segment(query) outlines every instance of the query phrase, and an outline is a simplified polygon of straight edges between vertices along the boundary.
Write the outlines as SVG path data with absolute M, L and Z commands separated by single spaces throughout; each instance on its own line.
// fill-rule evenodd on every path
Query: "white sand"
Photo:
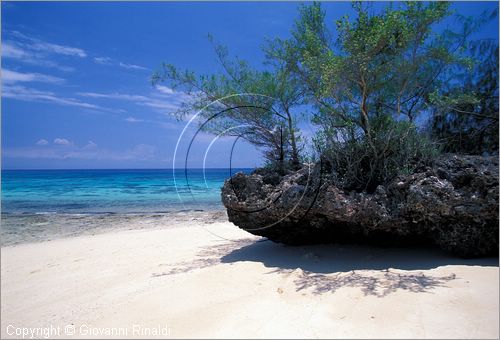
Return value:
M 433 250 L 386 249 L 346 246 L 285 247 L 252 236 L 227 223 L 204 224 L 192 222 L 181 227 L 146 230 L 119 231 L 1 248 L 1 338 L 17 338 L 8 334 L 21 328 L 54 327 L 52 332 L 66 338 L 74 330 L 76 337 L 105 337 L 106 332 L 115 332 L 115 338 L 132 337 L 151 337 L 146 332 L 160 331 L 172 338 L 199 337 L 255 337 L 404 338 L 497 338 L 499 334 L 499 275 L 497 259 L 469 260 L 457 259 Z M 217 238 L 214 233 L 233 241 Z

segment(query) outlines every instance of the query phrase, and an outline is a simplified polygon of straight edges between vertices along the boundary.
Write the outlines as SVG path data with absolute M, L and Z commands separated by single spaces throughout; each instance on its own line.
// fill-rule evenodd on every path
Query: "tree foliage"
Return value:
M 201 108 L 206 119 L 223 110 L 227 113 L 203 128 L 218 134 L 235 125 L 242 126 L 230 132 L 242 136 L 253 144 L 264 148 L 268 159 L 283 169 L 286 162 L 296 167 L 300 162 L 300 135 L 293 109 L 305 104 L 313 108 L 309 118 L 320 128 L 313 141 L 319 153 L 330 162 L 333 177 L 346 189 L 374 191 L 376 187 L 403 173 L 413 171 L 416 167 L 430 163 L 440 150 L 479 153 L 485 150 L 498 150 L 498 42 L 474 42 L 469 39 L 484 23 L 497 16 L 496 12 L 473 18 L 456 16 L 459 24 L 454 28 L 435 29 L 452 15 L 449 2 L 410 2 L 389 4 L 382 10 L 374 10 L 371 3 L 353 2 L 354 18 L 345 16 L 336 22 L 332 31 L 320 3 L 300 6 L 298 18 L 292 28 L 290 38 L 269 40 L 264 47 L 267 71 L 255 70 L 239 58 L 229 59 L 226 47 L 216 45 L 215 50 L 224 72 L 202 77 L 167 64 L 154 77 L 155 82 L 165 81 L 191 94 L 193 100 L 182 107 L 176 114 L 181 117 Z M 421 128 L 423 119 L 429 121 L 427 132 Z M 238 93 L 252 93 L 257 95 L 236 96 Z M 281 131 L 278 137 L 276 127 Z
M 435 92 L 455 80 L 451 76 L 455 70 L 470 67 L 472 58 L 465 52 L 469 36 L 479 27 L 481 20 L 465 22 L 459 31 L 445 30 L 436 35 L 432 28 L 450 15 L 449 2 L 408 2 L 395 8 L 392 4 L 379 14 L 370 12 L 369 4 L 356 2 L 352 4 L 357 16 L 352 20 L 346 16 L 336 22 L 336 36 L 326 28 L 325 15 L 319 3 L 302 7 L 290 39 L 272 41 L 267 48 L 268 55 L 283 62 L 300 77 L 317 110 L 312 118 L 322 129 L 316 140 L 317 144 L 334 165 L 335 174 L 351 189 L 372 191 L 380 184 L 395 176 L 405 169 L 429 161 L 437 152 L 430 140 L 417 129 L 416 122 L 420 115 L 428 113 L 434 103 L 430 99 Z
M 304 102 L 304 96 L 302 90 L 291 72 L 281 67 L 276 67 L 269 71 L 258 71 L 251 68 L 247 62 L 238 58 L 230 58 L 226 47 L 214 43 L 215 52 L 224 72 L 208 75 L 198 75 L 190 71 L 180 71 L 174 65 L 163 64 L 161 70 L 153 75 L 153 83 L 166 82 L 175 89 L 180 89 L 191 96 L 191 100 L 183 103 L 180 109 L 173 113 L 179 118 L 183 118 L 195 112 L 200 112 L 200 120 L 205 131 L 228 136 L 238 136 L 263 149 L 266 159 L 272 164 L 278 166 L 282 172 L 286 166 L 296 167 L 300 166 L 300 134 L 297 127 L 297 117 L 293 113 L 293 108 L 300 105 Z M 214 40 L 209 36 L 210 41 Z
M 498 43 L 490 41 L 482 41 L 474 43 L 472 50 L 476 60 L 476 64 L 469 72 L 465 72 L 460 83 L 455 84 L 431 94 L 429 99 L 432 104 L 433 114 L 429 124 L 434 139 L 440 143 L 444 151 L 477 154 L 481 154 L 485 152 L 498 152 L 499 102 L 498 60 L 499 56 Z

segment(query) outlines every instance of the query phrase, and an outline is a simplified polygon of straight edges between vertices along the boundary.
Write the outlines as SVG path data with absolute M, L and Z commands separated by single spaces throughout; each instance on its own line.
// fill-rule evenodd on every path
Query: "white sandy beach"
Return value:
M 38 327 L 52 327 L 50 337 L 101 338 L 112 332 L 114 338 L 153 337 L 150 333 L 161 332 L 158 337 L 185 338 L 285 337 L 290 338 L 497 338 L 499 334 L 499 275 L 497 259 L 465 260 L 451 257 L 437 250 L 421 249 L 389 249 L 348 246 L 285 247 L 251 236 L 225 221 L 210 224 L 194 221 L 171 227 L 165 226 L 148 230 L 126 230 L 3 247 L 1 253 L 1 338 L 21 338 L 12 333 L 28 329 L 33 332 Z

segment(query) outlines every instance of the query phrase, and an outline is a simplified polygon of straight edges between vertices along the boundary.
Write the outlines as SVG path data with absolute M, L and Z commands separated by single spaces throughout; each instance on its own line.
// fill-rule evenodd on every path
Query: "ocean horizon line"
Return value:
M 167 170 L 171 171 L 175 168 L 70 168 L 66 168 L 31 169 L 27 169 L 18 168 L 14 169 L 1 169 L 0 171 L 84 171 L 107 170 Z M 244 169 L 246 170 L 251 169 L 255 169 L 258 167 L 212 167 L 198 168 L 200 167 L 187 168 L 179 167 L 174 170 L 201 170 L 205 169 L 210 170 L 219 170 L 240 169 Z

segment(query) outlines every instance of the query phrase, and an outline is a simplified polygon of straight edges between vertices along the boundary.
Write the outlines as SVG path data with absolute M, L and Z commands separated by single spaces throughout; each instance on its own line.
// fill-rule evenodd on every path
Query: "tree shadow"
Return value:
M 160 272 L 152 273 L 152 277 L 158 277 L 190 272 L 196 270 L 205 268 L 220 264 L 222 263 L 221 258 L 235 250 L 245 246 L 253 244 L 256 241 L 253 239 L 242 239 L 203 248 L 196 254 L 196 258 L 192 260 L 179 262 L 169 265 L 160 265 L 163 266 L 167 266 L 168 268 Z
M 309 290 L 314 294 L 332 293 L 343 287 L 357 287 L 366 295 L 382 297 L 399 290 L 403 290 L 416 293 L 428 292 L 438 287 L 446 287 L 446 283 L 457 278 L 454 273 L 443 276 L 438 276 L 421 272 L 448 265 L 491 266 L 498 266 L 498 258 L 466 259 L 454 257 L 436 248 L 386 248 L 369 246 L 347 245 L 321 245 L 292 247 L 268 242 L 248 244 L 221 257 L 221 263 L 231 263 L 243 261 L 260 262 L 266 267 L 273 268 L 272 272 L 293 275 L 296 291 Z
M 446 282 L 457 278 L 454 273 L 443 276 L 438 276 L 420 273 L 412 274 L 396 272 L 392 270 L 388 269 L 384 271 L 372 271 L 368 272 L 364 271 L 358 272 L 353 271 L 345 273 L 325 274 L 320 274 L 311 272 L 303 271 L 299 273 L 294 281 L 297 291 L 310 290 L 313 294 L 317 295 L 325 293 L 335 293 L 338 289 L 349 287 L 354 288 L 358 288 L 363 292 L 365 296 L 369 295 L 373 296 L 382 297 L 400 290 L 404 290 L 415 293 L 420 293 L 427 292 L 438 287 L 446 287 Z
M 308 291 L 314 294 L 335 293 L 338 289 L 347 287 L 358 288 L 366 295 L 382 297 L 401 290 L 417 293 L 428 293 L 439 287 L 446 287 L 448 282 L 457 278 L 454 272 L 444 276 L 434 275 L 430 272 L 421 272 L 449 265 L 486 266 L 498 266 L 498 258 L 466 259 L 454 257 L 438 249 L 432 248 L 385 248 L 368 246 L 340 245 L 287 246 L 264 240 L 256 241 L 250 238 L 216 245 L 201 249 L 194 260 L 172 264 L 167 270 L 151 275 L 155 277 L 184 273 L 217 265 L 241 262 L 257 262 L 272 270 L 268 273 L 280 274 L 292 279 L 297 291 Z

